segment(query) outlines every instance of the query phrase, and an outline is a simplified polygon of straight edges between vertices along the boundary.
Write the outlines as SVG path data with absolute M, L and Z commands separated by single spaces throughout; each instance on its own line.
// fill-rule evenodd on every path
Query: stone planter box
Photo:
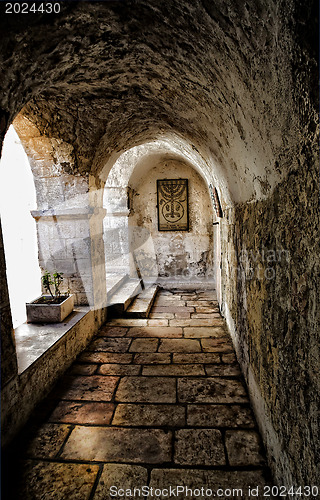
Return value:
M 26 304 L 27 316 L 27 323 L 54 323 L 61 322 L 73 311 L 74 305 L 74 295 L 69 295 L 64 301 L 59 304 L 37 304 L 33 302 Z M 51 298 L 49 295 L 42 295 L 42 297 Z M 39 296 L 35 301 L 39 299 Z

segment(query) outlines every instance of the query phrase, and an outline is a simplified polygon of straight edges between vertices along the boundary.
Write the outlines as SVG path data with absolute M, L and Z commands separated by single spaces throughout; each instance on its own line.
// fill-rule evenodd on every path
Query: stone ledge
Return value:
M 63 322 L 46 324 L 25 323 L 16 328 L 14 332 L 16 344 L 16 348 L 18 364 L 18 375 L 22 374 L 27 368 L 35 362 L 66 334 L 76 326 L 89 311 L 90 307 L 83 307 L 79 308 L 76 308 Z
M 38 221 L 39 219 L 46 220 L 48 219 L 51 220 L 54 218 L 61 219 L 69 219 L 67 220 L 76 219 L 88 219 L 94 216 L 99 216 L 104 217 L 106 213 L 105 209 L 98 207 L 76 207 L 74 208 L 51 209 L 41 210 L 32 210 L 31 214 L 34 219 Z
M 46 397 L 57 381 L 69 367 L 76 358 L 86 347 L 94 335 L 106 320 L 106 309 L 94 310 L 87 307 L 77 309 L 67 322 L 53 328 L 53 325 L 21 325 L 30 328 L 21 330 L 23 338 L 23 332 L 27 331 L 24 341 L 26 349 L 20 349 L 20 355 L 19 374 L 13 381 L 2 388 L 1 401 L 2 410 L 1 414 L 2 430 L 2 447 L 6 447 L 27 421 L 37 404 Z M 30 353 L 32 349 L 32 344 L 37 345 L 36 339 L 32 339 L 31 333 L 35 334 L 40 329 L 47 331 L 47 346 L 42 349 L 42 354 L 39 350 L 34 360 Z

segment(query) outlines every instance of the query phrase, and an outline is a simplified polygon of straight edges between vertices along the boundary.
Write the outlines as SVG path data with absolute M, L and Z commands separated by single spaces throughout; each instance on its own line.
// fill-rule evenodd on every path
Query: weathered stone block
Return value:
M 115 464 L 107 464 L 103 466 L 103 470 L 96 490 L 94 496 L 94 500 L 105 500 L 109 497 L 111 487 L 115 486 L 119 489 L 127 491 L 128 490 L 133 490 L 147 484 L 148 476 L 148 470 L 140 466 L 135 466 Z M 120 496 L 117 495 L 112 497 L 118 500 L 122 499 L 122 492 L 120 492 Z
M 174 327 L 159 327 L 161 326 L 155 327 L 146 326 L 142 327 L 137 327 L 131 328 L 127 334 L 127 336 L 134 337 L 150 337 L 157 338 L 155 337 L 164 338 L 181 338 L 183 334 L 182 332 L 182 328 Z
M 203 366 L 196 364 L 189 365 L 185 364 L 178 365 L 178 364 L 167 365 L 166 363 L 161 365 L 155 365 L 147 366 L 143 367 L 142 374 L 144 376 L 204 376 L 205 372 Z
M 210 403 L 248 403 L 248 398 L 244 387 L 241 381 L 237 380 L 217 378 L 208 378 L 204 379 L 200 378 L 196 379 L 191 379 L 183 378 L 178 380 L 178 398 L 179 402 Z
M 114 409 L 114 405 L 112 403 L 96 402 L 78 402 L 60 401 L 49 418 L 49 421 L 54 422 L 62 422 L 72 424 L 81 424 L 106 425 L 110 424 Z
M 173 363 L 187 363 L 185 364 L 194 363 L 201 363 L 205 364 L 210 363 L 219 363 L 221 362 L 219 354 L 213 353 L 193 353 L 187 354 L 189 353 L 183 354 L 177 353 L 176 355 L 174 352 L 173 357 Z
M 121 380 L 115 396 L 116 401 L 121 402 L 137 402 L 144 403 L 148 402 L 153 403 L 176 403 L 176 382 L 174 378 L 148 377 L 143 377 L 125 377 Z
M 125 353 L 120 353 L 98 352 L 90 352 L 86 351 L 79 356 L 78 360 L 85 363 L 113 363 L 126 364 L 131 362 L 133 358 L 133 354 Z
M 101 461 L 105 462 L 112 461 L 126 463 L 143 463 L 158 464 L 170 461 L 171 456 L 172 438 L 172 434 L 158 429 L 147 430 L 130 428 L 131 429 L 124 428 L 80 427 L 76 426 L 65 444 L 61 457 L 70 460 Z
M 189 426 L 212 427 L 241 427 L 252 428 L 255 424 L 251 408 L 240 405 L 216 405 L 212 404 L 208 405 L 195 405 L 191 404 L 187 406 L 187 422 Z
M 183 465 L 200 465 L 210 466 L 225 465 L 226 463 L 224 448 L 221 432 L 215 429 L 185 429 L 176 431 L 175 436 L 175 449 L 174 462 Z
M 118 404 L 112 423 L 113 425 L 130 426 L 156 426 L 154 427 L 164 426 L 177 427 L 185 425 L 185 409 L 183 406 L 162 404 Z
M 43 499 L 44 492 L 54 492 L 56 500 L 63 500 L 70 497 L 74 500 L 82 500 L 89 497 L 98 473 L 99 469 L 98 465 L 88 464 L 53 463 L 42 461 L 26 461 L 20 464 L 24 471 L 21 475 L 17 473 L 17 483 L 10 486 L 10 494 L 14 494 L 14 498 L 20 498 L 38 500 Z
M 144 352 L 142 353 L 151 352 L 156 352 L 158 346 L 159 340 L 154 338 L 148 338 L 144 339 L 134 339 L 130 347 L 129 351 L 132 352 Z
M 118 381 L 118 377 L 108 377 L 96 375 L 90 376 L 64 377 L 64 378 L 59 387 L 58 394 L 62 400 L 77 400 L 100 401 L 110 401 Z
M 71 429 L 71 426 L 63 424 L 59 424 L 45 423 L 33 433 L 31 429 L 31 435 L 21 437 L 24 442 L 24 437 L 25 437 L 26 441 L 23 447 L 26 456 L 32 458 L 54 458 L 57 454 L 69 433 Z
M 137 353 L 134 358 L 134 363 L 141 364 L 151 365 L 154 364 L 166 364 L 171 362 L 171 360 L 170 353 Z
M 227 453 L 230 465 L 234 466 L 265 465 L 265 460 L 262 453 L 262 444 L 258 433 L 254 431 L 248 431 L 237 430 L 233 431 L 226 431 L 226 437 L 225 435 Z
M 160 341 L 159 352 L 200 352 L 201 350 L 200 342 L 198 340 L 180 339 L 164 339 Z
M 127 376 L 134 376 L 139 374 L 140 370 L 140 366 L 138 365 L 113 364 L 102 364 L 98 370 L 98 374 L 105 375 Z
M 227 337 L 228 335 L 226 329 L 221 327 L 212 327 L 214 326 L 208 327 L 203 326 L 201 327 L 190 327 L 186 326 L 184 329 L 184 334 L 185 338 L 204 338 L 208 337 L 217 338 Z
M 109 338 L 101 337 L 95 340 L 88 346 L 87 350 L 92 351 L 101 351 L 113 353 L 124 353 L 128 351 L 130 344 L 131 340 L 127 338 Z

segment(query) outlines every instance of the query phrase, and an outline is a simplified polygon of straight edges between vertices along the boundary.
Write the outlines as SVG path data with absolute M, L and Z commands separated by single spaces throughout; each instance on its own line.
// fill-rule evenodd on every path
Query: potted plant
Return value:
M 50 323 L 61 322 L 72 312 L 74 305 L 74 296 L 69 293 L 61 293 L 61 286 L 63 282 L 63 274 L 56 271 L 52 275 L 47 270 L 42 277 L 42 283 L 44 290 L 49 294 L 43 294 L 32 302 L 26 304 L 27 316 L 27 323 Z

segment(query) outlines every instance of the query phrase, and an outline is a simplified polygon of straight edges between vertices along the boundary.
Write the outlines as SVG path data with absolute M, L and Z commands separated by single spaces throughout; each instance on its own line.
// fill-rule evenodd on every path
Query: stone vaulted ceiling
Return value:
M 113 151 L 120 152 L 141 143 L 175 134 L 188 142 L 209 162 L 213 163 L 228 184 L 235 201 L 267 195 L 290 168 L 294 168 L 297 156 L 303 147 L 301 132 L 311 122 L 316 123 L 316 108 L 308 89 L 316 87 L 311 81 L 316 61 L 312 46 L 317 27 L 309 21 L 316 15 L 312 6 L 298 1 L 251 0 L 246 3 L 241 0 L 131 0 L 114 2 L 62 2 L 61 15 L 2 16 L 1 65 L 1 107 L 9 123 L 20 110 L 37 126 L 42 134 L 61 139 L 73 145 L 75 169 L 81 173 L 89 172 L 95 163 L 97 169 Z M 315 126 L 305 131 L 309 138 L 314 136 Z M 299 73 L 295 68 L 300 62 Z

